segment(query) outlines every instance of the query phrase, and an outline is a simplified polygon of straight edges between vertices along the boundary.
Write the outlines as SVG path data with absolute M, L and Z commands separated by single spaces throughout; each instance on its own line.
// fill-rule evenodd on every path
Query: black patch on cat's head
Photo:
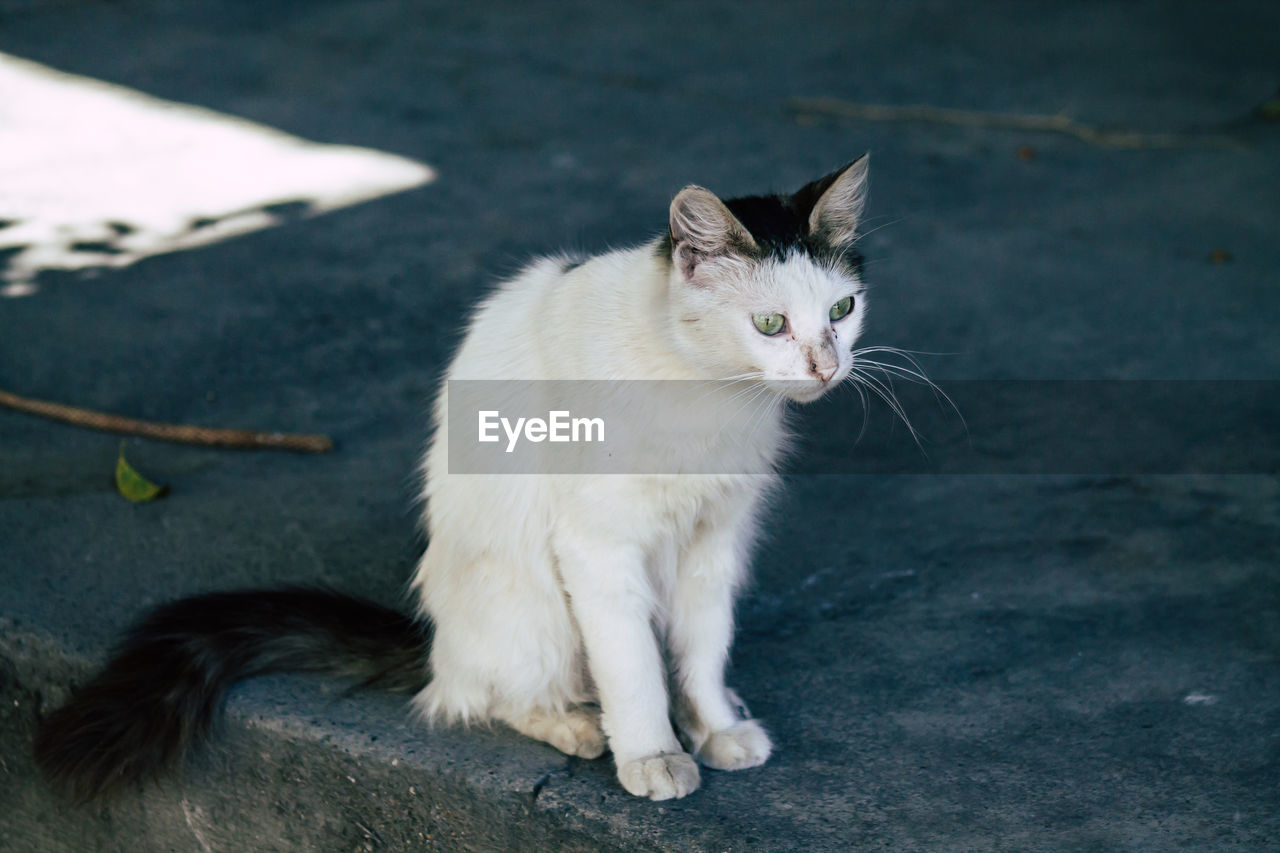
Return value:
M 865 159 L 865 155 L 806 185 L 791 195 L 771 194 L 739 197 L 722 201 L 724 205 L 755 241 L 755 246 L 734 246 L 732 252 L 757 260 L 774 259 L 781 260 L 792 254 L 804 254 L 818 264 L 842 270 L 848 275 L 860 279 L 865 258 L 851 244 L 852 231 L 848 231 L 841 239 L 824 229 L 810 230 L 810 219 L 815 207 L 825 194 L 853 167 Z M 670 262 L 675 246 L 675 240 L 669 229 L 657 246 L 658 257 Z
M 674 239 L 668 227 L 665 231 L 661 239 L 657 242 L 656 249 L 656 254 L 659 260 L 669 265 L 672 261 L 672 256 L 674 249 Z
M 780 260 L 793 253 L 804 253 L 817 263 L 838 268 L 855 277 L 861 277 L 863 256 L 851 246 L 835 246 L 821 235 L 809 232 L 809 218 L 815 204 L 839 174 L 834 173 L 818 181 L 813 182 L 791 196 L 769 195 L 743 197 L 725 200 L 725 205 L 749 232 L 759 248 L 758 257 Z

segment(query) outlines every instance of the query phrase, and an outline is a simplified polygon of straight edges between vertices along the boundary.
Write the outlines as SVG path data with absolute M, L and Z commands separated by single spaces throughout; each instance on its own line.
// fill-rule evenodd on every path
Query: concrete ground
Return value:
M 101 660 L 116 633 L 149 606 L 203 590 L 314 581 L 397 603 L 418 550 L 411 473 L 423 444 L 427 399 L 476 297 L 534 252 L 636 243 L 663 227 L 669 196 L 690 181 L 727 195 L 794 187 L 869 149 L 873 158 L 866 271 L 874 289 L 866 341 L 937 353 L 925 362 L 935 379 L 1280 379 L 1280 126 L 1257 111 L 1280 84 L 1280 4 L 1036 3 L 1003 2 L 442 4 L 409 2 L 53 3 L 0 1 L 0 51 L 281 129 L 305 139 L 373 148 L 431 164 L 439 178 L 424 188 L 99 274 L 46 272 L 32 295 L 0 299 L 0 389 L 157 420 L 331 433 L 339 449 L 327 456 L 232 452 L 128 441 L 129 459 L 173 490 L 164 501 L 131 506 L 111 489 L 119 439 L 0 410 L 0 849 L 15 850 L 667 849 L 671 850 L 980 849 L 1129 850 L 1280 849 L 1280 482 L 1273 464 L 1252 474 L 796 476 L 775 506 L 742 608 L 731 680 L 772 731 L 778 751 L 763 769 L 705 775 L 702 791 L 661 805 L 626 797 L 606 761 L 576 762 L 504 730 L 426 731 L 412 725 L 399 698 L 282 676 L 247 682 L 233 694 L 224 734 L 176 780 L 103 807 L 61 803 L 36 778 L 27 753 L 33 721 Z M 1127 149 L 1059 133 L 924 121 L 872 121 L 796 104 L 812 98 L 1070 117 L 1105 128 L 1184 136 Z

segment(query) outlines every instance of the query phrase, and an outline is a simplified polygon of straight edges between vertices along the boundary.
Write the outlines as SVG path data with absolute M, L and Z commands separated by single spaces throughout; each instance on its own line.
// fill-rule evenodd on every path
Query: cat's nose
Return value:
M 825 384 L 831 380 L 838 368 L 838 365 L 824 366 L 820 367 L 816 362 L 811 362 L 810 367 L 811 373 L 818 379 Z
M 803 351 L 808 360 L 810 374 L 826 385 L 838 370 L 839 362 L 838 355 L 834 347 L 828 330 L 827 335 L 820 345 L 808 347 Z

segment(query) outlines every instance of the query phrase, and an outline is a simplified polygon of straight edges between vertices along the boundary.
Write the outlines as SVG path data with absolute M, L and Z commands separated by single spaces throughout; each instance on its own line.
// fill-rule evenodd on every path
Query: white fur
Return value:
M 676 470 L 741 472 L 720 474 L 594 476 L 449 474 L 448 395 L 442 387 L 435 409 L 435 432 L 424 463 L 428 547 L 413 578 L 423 612 L 434 624 L 430 683 L 414 701 L 430 720 L 474 722 L 498 720 L 571 754 L 597 757 L 607 740 L 626 790 L 655 799 L 684 796 L 699 785 L 699 772 L 670 723 L 674 713 L 686 746 L 706 765 L 722 769 L 746 768 L 766 761 L 772 746 L 759 723 L 741 719 L 741 705 L 723 681 L 733 629 L 733 608 L 783 441 L 783 399 L 812 400 L 846 376 L 864 310 L 860 283 L 797 254 L 783 260 L 753 261 L 716 249 L 717 234 L 741 242 L 745 230 L 710 192 L 685 190 L 671 208 L 676 256 L 685 247 L 677 227 L 696 228 L 698 255 L 688 267 L 661 255 L 659 243 L 602 255 L 564 273 L 563 258 L 536 261 L 480 304 L 446 379 L 698 380 L 706 390 L 690 398 L 677 442 L 666 412 L 636 412 L 632 430 L 644 440 L 643 450 Z M 752 313 L 786 313 L 789 332 L 768 339 L 754 328 Z M 826 316 L 834 302 L 855 294 L 855 313 L 835 324 Z M 750 414 L 727 425 L 718 415 L 730 406 Z M 858 210 L 840 210 L 839 222 L 855 221 Z M 690 437 L 689 423 L 708 425 Z

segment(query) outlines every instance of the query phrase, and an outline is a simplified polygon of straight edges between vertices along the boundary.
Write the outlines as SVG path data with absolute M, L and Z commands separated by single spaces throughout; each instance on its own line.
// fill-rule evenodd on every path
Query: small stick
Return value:
M 856 103 L 828 97 L 796 97 L 789 100 L 791 110 L 802 113 L 819 113 L 869 121 L 892 122 L 921 122 L 998 129 L 1061 133 L 1098 146 L 1130 149 L 1165 148 L 1201 145 L 1230 146 L 1233 141 L 1220 135 L 1147 134 L 1126 130 L 1106 130 L 1094 125 L 1078 122 L 1064 115 L 999 113 L 935 107 L 924 105 L 883 105 Z
M 0 389 L 0 405 L 19 411 L 78 426 L 120 434 L 137 436 L 178 443 L 241 449 L 273 449 L 312 453 L 324 453 L 333 450 L 333 442 L 329 436 L 212 428 L 152 422 L 39 400 L 26 398 Z

